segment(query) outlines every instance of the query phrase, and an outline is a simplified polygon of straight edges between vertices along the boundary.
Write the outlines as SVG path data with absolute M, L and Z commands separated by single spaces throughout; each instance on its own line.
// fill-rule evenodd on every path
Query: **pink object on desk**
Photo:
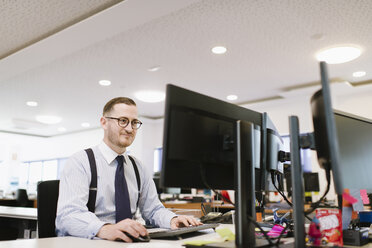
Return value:
M 281 234 L 282 230 L 286 227 L 284 227 L 278 224 L 275 224 L 271 230 L 267 233 L 269 237 L 277 237 Z M 284 234 L 285 236 L 287 233 L 287 231 L 285 231 Z
M 361 191 L 360 189 L 360 193 L 362 200 L 363 204 L 367 205 L 368 203 L 369 205 L 369 200 L 366 189 L 362 189 Z

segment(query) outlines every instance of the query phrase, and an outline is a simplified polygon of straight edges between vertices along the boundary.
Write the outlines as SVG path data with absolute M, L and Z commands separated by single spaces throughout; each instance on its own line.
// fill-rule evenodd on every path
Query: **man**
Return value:
M 91 176 L 91 171 L 87 154 L 83 151 L 74 154 L 67 162 L 61 174 L 56 223 L 56 231 L 58 236 L 78 236 L 92 239 L 96 237 L 109 240 L 115 240 L 119 239 L 128 242 L 132 241 L 128 236 L 136 238 L 148 235 L 147 230 L 138 222 L 132 219 L 138 205 L 142 215 L 148 224 L 161 227 L 174 229 L 183 226 L 200 225 L 200 221 L 188 216 L 177 216 L 162 205 L 157 196 L 156 188 L 152 179 L 152 175 L 144 169 L 138 160 L 134 159 L 138 169 L 141 183 L 139 197 L 135 170 L 134 166 L 126 153 L 126 148 L 131 145 L 135 138 L 136 134 L 142 123 L 138 119 L 137 107 L 133 100 L 125 97 L 119 97 L 111 100 L 104 106 L 103 115 L 100 120 L 101 125 L 104 130 L 103 142 L 99 145 L 92 148 L 95 158 L 97 170 L 97 195 L 94 213 L 89 211 L 87 206 Z

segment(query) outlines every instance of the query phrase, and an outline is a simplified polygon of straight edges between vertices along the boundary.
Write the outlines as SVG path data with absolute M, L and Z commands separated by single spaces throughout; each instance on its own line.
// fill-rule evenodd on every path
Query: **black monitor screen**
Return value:
M 366 189 L 371 193 L 372 191 L 372 120 L 369 120 L 339 111 L 335 111 L 335 120 L 337 129 L 340 153 L 340 172 L 344 188 L 355 189 Z
M 195 110 L 187 109 L 176 109 L 171 110 L 170 116 L 171 122 L 169 128 L 169 133 L 174 135 L 168 135 L 168 141 L 170 145 L 167 149 L 167 162 L 170 166 L 167 167 L 166 173 L 172 175 L 189 175 L 186 180 L 180 180 L 180 176 L 173 176 L 166 180 L 171 185 L 176 185 L 179 187 L 184 187 L 205 188 L 201 175 L 204 172 L 206 183 L 213 183 L 215 188 L 219 189 L 232 188 L 231 182 L 234 180 L 234 150 L 232 146 L 228 146 L 228 141 L 233 141 L 234 133 L 234 122 L 223 120 L 207 116 L 207 113 L 201 114 Z
M 235 167 L 237 159 L 235 147 L 236 133 L 236 120 L 245 120 L 250 122 L 259 127 L 262 121 L 262 114 L 230 103 L 225 102 L 194 92 L 172 85 L 167 85 L 167 94 L 164 127 L 163 152 L 163 162 L 161 174 L 161 184 L 165 187 L 196 188 L 208 188 L 208 186 L 214 189 L 235 189 Z M 257 180 L 261 180 L 258 175 Z
M 318 173 L 305 173 L 303 174 L 304 178 L 304 186 L 305 192 L 319 192 L 320 190 L 319 182 L 319 178 Z
M 342 181 L 340 174 L 339 155 L 338 140 L 335 123 L 332 106 L 330 88 L 325 62 L 320 62 L 321 70 L 321 82 L 322 88 L 313 95 L 311 99 L 312 114 L 313 118 L 315 144 L 319 165 L 327 171 L 332 170 L 332 172 L 335 188 L 337 194 L 342 194 L 343 190 Z

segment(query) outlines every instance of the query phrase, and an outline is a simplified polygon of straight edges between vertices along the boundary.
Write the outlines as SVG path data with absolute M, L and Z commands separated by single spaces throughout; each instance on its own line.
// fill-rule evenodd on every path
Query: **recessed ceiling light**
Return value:
M 81 126 L 85 128 L 86 128 L 90 127 L 90 123 L 86 122 L 82 122 L 84 123 L 81 123 Z
M 316 57 L 318 61 L 324 61 L 328 63 L 329 64 L 338 64 L 348 62 L 353 60 L 357 58 L 361 55 L 361 49 L 351 46 L 344 46 L 340 47 L 335 47 L 327 49 L 324 49 L 320 51 L 316 54 Z
M 27 100 L 26 105 L 33 107 L 39 106 L 37 105 L 39 104 L 35 101 L 28 101 Z
M 107 80 L 100 80 L 99 83 L 101 86 L 107 86 L 111 85 L 111 81 Z
M 64 127 L 59 127 L 57 130 L 60 132 L 65 132 L 66 130 L 66 128 Z
M 353 77 L 362 77 L 366 75 L 366 72 L 364 71 L 358 71 L 353 73 Z
M 225 98 L 227 98 L 227 100 L 234 101 L 232 100 L 237 100 L 238 99 L 237 95 L 229 95 Z
M 165 94 L 164 92 L 156 91 L 139 91 L 134 94 L 137 99 L 144 102 L 153 103 L 160 102 L 165 100 Z
M 57 116 L 42 115 L 38 115 L 37 117 L 36 115 L 36 120 L 42 123 L 47 124 L 56 124 L 62 121 L 62 118 Z
M 212 48 L 212 52 L 215 54 L 222 54 L 226 53 L 227 49 L 226 47 L 221 46 L 217 46 Z
M 161 68 L 158 66 L 154 66 L 156 67 L 149 68 L 148 71 L 153 72 L 155 72 L 159 70 Z

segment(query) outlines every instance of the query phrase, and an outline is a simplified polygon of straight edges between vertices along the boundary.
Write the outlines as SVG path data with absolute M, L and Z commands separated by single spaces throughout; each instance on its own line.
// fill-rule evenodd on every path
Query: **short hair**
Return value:
M 125 97 L 117 97 L 112 99 L 106 103 L 103 109 L 103 116 L 107 113 L 111 111 L 116 104 L 125 104 L 129 105 L 136 106 L 136 104 L 132 99 Z

